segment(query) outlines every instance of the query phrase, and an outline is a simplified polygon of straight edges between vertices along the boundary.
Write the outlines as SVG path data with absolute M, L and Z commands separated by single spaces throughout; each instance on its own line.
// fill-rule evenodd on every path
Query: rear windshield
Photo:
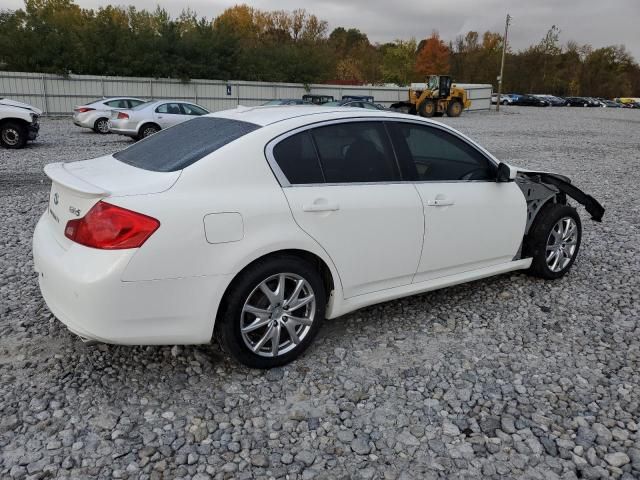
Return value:
M 211 117 L 199 117 L 182 123 L 168 129 L 159 132 L 113 155 L 117 159 L 127 164 L 147 170 L 161 172 L 171 172 L 183 169 L 227 144 L 259 128 L 259 125 L 246 122 L 228 119 Z

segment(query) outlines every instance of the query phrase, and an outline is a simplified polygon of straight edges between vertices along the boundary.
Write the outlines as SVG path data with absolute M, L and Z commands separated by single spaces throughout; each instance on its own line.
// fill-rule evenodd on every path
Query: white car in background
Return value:
M 128 136 L 137 139 L 145 138 L 161 130 L 178 124 L 198 116 L 206 115 L 210 112 L 200 105 L 182 100 L 160 100 L 148 102 L 128 110 L 112 111 L 110 119 L 110 132 Z
M 237 108 L 204 116 L 165 130 L 117 153 L 90 160 L 46 165 L 45 172 L 52 180 L 49 205 L 36 226 L 33 241 L 34 263 L 43 297 L 53 314 L 83 339 L 120 344 L 199 344 L 217 338 L 225 350 L 247 365 L 264 369 L 292 361 L 308 347 L 325 318 L 333 318 L 372 304 L 516 270 L 552 280 L 564 276 L 577 258 L 583 228 L 576 210 L 567 203 L 567 195 L 583 204 L 595 220 L 601 221 L 604 208 L 560 175 L 522 170 L 504 164 L 466 136 L 445 125 L 427 119 L 385 111 L 311 106 Z
M 109 121 L 112 110 L 123 109 L 129 109 L 145 103 L 145 100 L 129 97 L 116 97 L 114 98 L 105 98 L 94 101 L 87 104 L 74 107 L 73 116 L 73 123 L 77 126 L 91 129 L 97 133 L 105 134 L 109 132 Z
M 16 149 L 24 147 L 28 141 L 37 139 L 39 131 L 39 118 L 43 111 L 26 103 L 4 98 L 0 98 L 0 145 L 6 148 L 12 149 Z

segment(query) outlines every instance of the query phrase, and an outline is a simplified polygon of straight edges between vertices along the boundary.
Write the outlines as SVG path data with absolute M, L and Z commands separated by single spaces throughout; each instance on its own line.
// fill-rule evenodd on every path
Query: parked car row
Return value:
M 100 99 L 74 107 L 72 119 L 76 126 L 90 129 L 99 134 L 115 133 L 127 136 L 137 140 L 147 137 L 159 131 L 196 117 L 210 113 L 207 109 L 192 102 L 168 99 L 149 101 L 133 97 L 115 97 Z M 26 103 L 0 98 L 0 145 L 9 148 L 20 148 L 38 136 L 41 110 Z M 539 106 L 565 106 L 623 108 L 640 108 L 640 98 L 616 98 L 612 100 L 592 97 L 561 97 L 543 94 L 522 94 L 508 93 L 500 95 L 500 103 L 504 105 Z M 352 107 L 373 110 L 387 110 L 383 105 L 374 102 L 374 96 L 344 95 L 341 100 L 335 100 L 332 95 L 306 94 L 301 99 L 275 99 L 262 104 L 266 106 L 321 105 L 336 107 Z M 491 100 L 492 104 L 498 103 L 497 94 L 492 94 Z
M 640 102 L 633 98 L 617 98 L 613 100 L 593 97 L 562 97 L 545 94 L 520 94 L 509 93 L 500 95 L 500 104 L 505 105 L 534 106 L 538 106 L 542 107 L 551 106 L 588 107 L 623 108 L 640 108 Z M 498 96 L 495 92 L 491 97 L 491 104 L 497 104 L 498 100 Z

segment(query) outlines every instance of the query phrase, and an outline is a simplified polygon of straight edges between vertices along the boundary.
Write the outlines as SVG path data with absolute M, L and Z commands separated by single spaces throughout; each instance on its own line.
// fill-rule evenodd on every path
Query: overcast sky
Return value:
M 228 7 L 242 2 L 263 10 L 304 8 L 329 22 L 330 30 L 338 26 L 358 28 L 367 34 L 371 42 L 384 42 L 399 38 L 406 39 L 413 36 L 419 39 L 426 37 L 436 28 L 445 41 L 453 40 L 459 34 L 472 30 L 482 32 L 489 30 L 503 32 L 506 13 L 510 13 L 513 18 L 509 36 L 511 46 L 516 50 L 538 42 L 553 23 L 561 29 L 560 39 L 563 44 L 570 39 L 582 44 L 589 43 L 596 47 L 618 44 L 624 44 L 636 59 L 640 62 L 640 0 L 394 0 L 316 0 L 304 2 L 292 0 L 261 0 L 257 1 L 211 0 L 147 0 L 123 1 L 75 0 L 78 5 L 89 9 L 110 4 L 119 5 L 133 4 L 138 8 L 154 9 L 158 4 L 175 16 L 184 8 L 189 7 L 201 16 L 215 17 Z M 2 0 L 2 8 L 22 8 L 22 0 Z

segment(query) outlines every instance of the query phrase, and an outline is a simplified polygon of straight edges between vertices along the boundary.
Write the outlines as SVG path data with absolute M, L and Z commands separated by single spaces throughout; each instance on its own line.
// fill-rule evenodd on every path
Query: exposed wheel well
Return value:
M 0 121 L 0 126 L 2 126 L 7 123 L 12 123 L 10 122 L 18 123 L 26 127 L 29 125 L 29 122 L 19 118 L 14 118 L 8 117 L 10 118 L 5 118 L 1 120 Z
M 304 250 L 294 249 L 287 249 L 272 252 L 254 260 L 247 265 L 239 272 L 235 276 L 226 288 L 219 305 L 216 314 L 214 329 L 219 325 L 219 319 L 226 306 L 225 302 L 228 296 L 228 292 L 233 288 L 238 278 L 243 272 L 257 263 L 273 257 L 284 256 L 294 256 L 306 261 L 317 269 L 322 279 L 325 288 L 327 300 L 330 298 L 330 294 L 335 288 L 335 282 L 330 269 L 323 259 L 312 253 Z

